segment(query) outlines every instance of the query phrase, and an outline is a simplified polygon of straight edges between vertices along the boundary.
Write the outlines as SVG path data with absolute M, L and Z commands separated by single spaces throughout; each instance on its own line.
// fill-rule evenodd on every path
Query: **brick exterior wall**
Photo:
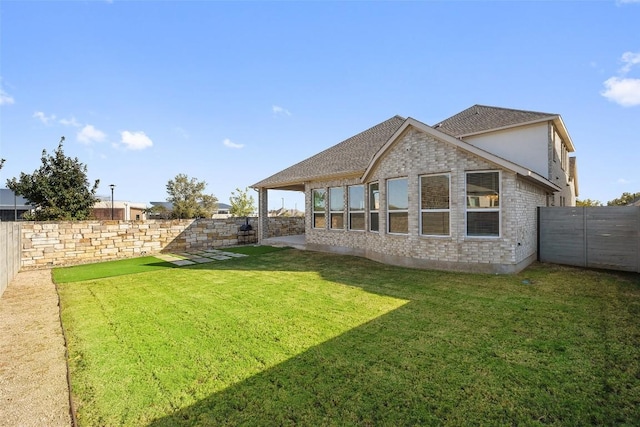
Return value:
M 238 228 L 245 223 L 245 218 L 222 219 L 125 221 L 97 221 L 33 222 L 20 222 L 22 231 L 21 267 L 27 269 L 94 262 L 120 258 L 134 257 L 163 251 L 178 252 L 236 245 Z M 304 230 L 304 218 L 275 218 L 269 220 L 269 231 L 275 235 L 302 234 Z M 255 230 L 258 226 L 257 218 L 250 218 L 249 222 Z
M 536 207 L 546 205 L 546 193 L 536 186 L 522 180 L 510 171 L 500 171 L 501 183 L 501 236 L 496 238 L 467 237 L 465 220 L 466 206 L 466 172 L 499 170 L 497 166 L 416 130 L 410 129 L 387 151 L 367 181 L 380 183 L 379 233 L 366 231 L 349 231 L 346 219 L 344 229 L 314 229 L 312 219 L 312 189 L 361 184 L 357 178 L 308 183 L 306 187 L 306 242 L 308 247 L 351 253 L 390 263 L 418 267 L 465 271 L 506 273 L 520 270 L 535 259 L 536 246 Z M 419 230 L 420 206 L 419 189 L 420 175 L 450 173 L 451 189 L 450 236 L 436 237 L 421 236 Z M 386 233 L 386 180 L 399 177 L 408 178 L 409 208 L 408 235 L 395 235 Z M 366 220 L 366 230 L 370 229 L 368 210 Z M 369 206 L 367 190 L 365 206 Z

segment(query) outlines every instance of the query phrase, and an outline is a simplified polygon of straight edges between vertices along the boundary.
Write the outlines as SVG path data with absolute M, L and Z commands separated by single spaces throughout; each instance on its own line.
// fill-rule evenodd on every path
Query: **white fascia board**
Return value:
M 466 137 L 480 135 L 493 132 L 505 130 L 537 124 L 546 122 L 553 121 L 560 116 L 551 116 L 539 119 L 526 122 L 522 122 L 520 123 L 503 126 L 470 133 L 457 136 L 459 138 L 464 138 Z
M 553 120 L 556 127 L 560 131 L 561 135 L 567 146 L 568 152 L 575 152 L 575 147 L 562 118 L 562 117 L 558 115 Z
M 477 132 L 468 133 L 468 134 L 459 135 L 458 138 L 464 138 L 474 136 L 505 130 L 537 124 L 552 121 L 558 129 L 566 144 L 569 152 L 575 152 L 575 147 L 560 114 L 535 120 L 489 129 Z

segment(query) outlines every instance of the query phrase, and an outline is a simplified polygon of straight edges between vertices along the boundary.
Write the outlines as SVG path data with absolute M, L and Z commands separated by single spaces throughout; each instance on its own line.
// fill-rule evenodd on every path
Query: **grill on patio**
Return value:
M 249 223 L 249 219 L 247 218 L 244 224 L 239 227 L 237 235 L 238 244 L 246 244 L 257 243 L 257 239 L 256 232 L 253 228 Z

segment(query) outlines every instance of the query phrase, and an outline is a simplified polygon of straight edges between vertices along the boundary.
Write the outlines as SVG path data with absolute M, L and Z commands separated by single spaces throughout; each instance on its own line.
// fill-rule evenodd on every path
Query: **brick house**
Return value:
M 414 119 L 396 116 L 253 185 L 259 192 L 260 239 L 265 241 L 267 234 L 268 189 L 303 191 L 305 195 L 305 248 L 356 255 L 391 264 L 423 268 L 480 272 L 509 273 L 519 271 L 535 260 L 537 247 L 536 206 L 574 206 L 577 193 L 577 172 L 575 159 L 567 156 L 575 150 L 561 116 L 552 114 L 475 105 L 433 126 L 427 125 Z

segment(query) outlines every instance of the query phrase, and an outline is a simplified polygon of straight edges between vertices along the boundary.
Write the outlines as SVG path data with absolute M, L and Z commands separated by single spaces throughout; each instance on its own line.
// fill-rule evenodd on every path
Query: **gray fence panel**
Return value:
M 584 211 L 582 208 L 539 208 L 539 257 L 540 261 L 578 266 L 586 266 L 586 237 L 583 231 L 585 222 Z
M 617 207 L 556 207 L 539 209 L 539 257 L 540 261 L 578 266 L 640 272 L 640 207 Z
M 638 264 L 638 241 L 639 235 L 638 218 L 640 218 L 640 208 L 628 207 L 608 207 L 601 209 L 586 209 L 587 223 L 586 232 L 588 247 L 587 258 L 589 267 L 630 271 L 640 271 Z

